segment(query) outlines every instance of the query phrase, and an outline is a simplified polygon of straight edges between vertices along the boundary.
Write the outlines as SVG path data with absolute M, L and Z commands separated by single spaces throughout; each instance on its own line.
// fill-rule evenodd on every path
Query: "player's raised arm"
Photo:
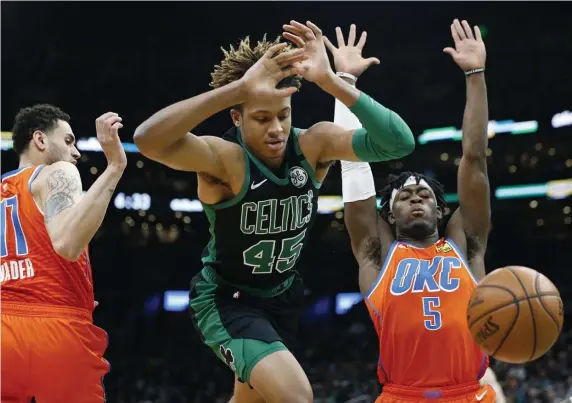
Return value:
M 262 58 L 249 69 L 241 79 L 226 84 L 212 81 L 215 89 L 166 107 L 153 115 L 139 126 L 135 131 L 134 140 L 143 155 L 149 158 L 175 169 L 187 171 L 204 172 L 221 179 L 225 176 L 223 161 L 227 147 L 242 153 L 239 148 L 218 138 L 208 136 L 198 137 L 189 132 L 202 122 L 218 112 L 243 103 L 252 98 L 272 95 L 286 97 L 297 91 L 295 87 L 276 89 L 278 83 L 285 78 L 298 73 L 291 65 L 306 58 L 302 49 L 285 50 L 287 43 L 280 43 L 271 47 Z
M 376 196 L 374 180 L 370 165 L 366 162 L 359 162 L 341 161 L 342 171 L 342 189 L 344 205 L 344 219 L 350 237 L 353 254 L 360 267 L 359 278 L 360 288 L 364 294 L 369 290 L 377 277 L 379 269 L 381 255 Z M 334 63 L 337 71 L 342 73 L 343 78 L 349 85 L 354 86 L 358 77 L 370 66 L 379 62 L 376 58 L 364 59 L 361 54 L 367 33 L 363 33 L 357 45 L 355 44 L 356 28 L 352 23 L 350 28 L 347 45 L 346 45 L 340 28 L 336 29 L 338 37 L 338 48 L 328 45 L 334 57 Z M 335 99 L 334 124 L 345 130 L 355 130 L 362 127 L 358 118 L 340 100 Z
M 491 211 L 490 206 L 490 189 L 487 168 L 486 154 L 488 145 L 488 107 L 486 86 L 484 72 L 486 57 L 486 52 L 479 28 L 475 26 L 473 31 L 467 22 L 455 20 L 451 26 L 451 30 L 455 45 L 455 49 L 451 48 L 444 49 L 464 71 L 466 76 L 466 105 L 464 113 L 462 132 L 462 155 L 458 172 L 458 191 L 460 208 L 451 219 L 451 224 L 461 226 L 468 241 L 477 246 L 484 252 L 490 228 Z
M 113 193 L 123 173 L 127 163 L 127 159 L 118 135 L 118 130 L 122 127 L 121 119 L 117 114 L 109 112 L 96 119 L 97 137 L 108 160 L 108 166 L 82 198 L 82 187 L 81 178 L 75 165 L 62 161 L 46 166 L 32 185 L 32 192 L 37 200 L 40 200 L 45 219 L 46 226 L 55 251 L 67 261 L 77 261 L 98 229 L 102 222 Z
M 372 162 L 385 161 L 404 157 L 413 151 L 415 142 L 411 130 L 399 115 L 385 107 L 367 95 L 346 82 L 332 71 L 326 52 L 326 43 L 332 52 L 338 50 L 324 38 L 320 29 L 310 21 L 304 25 L 292 20 L 289 25 L 284 25 L 284 37 L 304 49 L 308 59 L 300 63 L 303 78 L 315 83 L 322 89 L 346 105 L 359 120 L 363 128 L 349 130 L 329 122 L 321 122 L 308 129 L 300 139 L 300 144 L 306 156 L 311 160 L 322 162 L 338 160 Z M 363 34 L 357 45 L 353 46 L 355 39 L 355 26 L 348 40 L 348 44 L 359 51 L 359 58 L 366 38 Z M 366 69 L 369 65 L 380 63 L 376 58 L 364 59 Z M 338 42 L 339 48 L 345 47 L 342 37 Z M 341 30 L 337 34 L 341 38 Z

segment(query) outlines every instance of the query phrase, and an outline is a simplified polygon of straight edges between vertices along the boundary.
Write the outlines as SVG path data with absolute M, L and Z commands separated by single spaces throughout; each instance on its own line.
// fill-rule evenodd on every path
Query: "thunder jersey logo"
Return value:
M 453 292 L 460 288 L 460 279 L 454 275 L 454 271 L 462 269 L 462 262 L 458 257 L 446 256 L 448 257 L 437 256 L 430 260 L 423 260 L 415 258 L 405 258 L 399 261 L 395 275 L 391 283 L 390 291 L 392 295 L 402 295 L 409 292 L 414 293 L 419 293 L 424 291 L 436 293 L 441 291 L 448 292 Z

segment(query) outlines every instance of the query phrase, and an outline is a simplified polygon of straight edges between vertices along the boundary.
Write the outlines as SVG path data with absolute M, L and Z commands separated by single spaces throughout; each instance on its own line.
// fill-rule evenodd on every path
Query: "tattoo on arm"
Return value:
M 75 205 L 74 196 L 78 190 L 79 186 L 77 178 L 69 175 L 64 170 L 60 169 L 53 172 L 47 179 L 48 192 L 45 201 L 45 222 L 49 222 L 54 217 L 64 210 Z

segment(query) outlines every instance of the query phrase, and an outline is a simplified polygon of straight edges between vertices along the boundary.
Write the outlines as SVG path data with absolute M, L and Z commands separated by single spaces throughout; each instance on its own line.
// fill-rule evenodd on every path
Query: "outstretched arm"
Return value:
M 445 52 L 450 54 L 458 65 L 466 72 L 466 105 L 463 118 L 462 155 L 458 172 L 458 191 L 460 207 L 451 219 L 449 226 L 450 233 L 456 238 L 465 238 L 466 247 L 475 248 L 476 256 L 482 258 L 485 252 L 490 226 L 491 213 L 490 204 L 490 189 L 487 168 L 486 154 L 488 145 L 488 112 L 487 95 L 484 71 L 486 56 L 485 47 L 478 27 L 474 28 L 474 33 L 466 21 L 460 22 L 456 19 L 451 27 L 456 49 L 446 48 Z M 471 265 L 473 270 L 480 277 L 484 276 L 484 265 L 481 261 Z
M 207 136 L 198 137 L 188 132 L 212 115 L 236 105 L 243 103 L 251 97 L 272 95 L 287 97 L 297 90 L 293 88 L 276 89 L 276 85 L 284 78 L 296 74 L 296 70 L 290 66 L 303 58 L 303 52 L 297 49 L 277 54 L 288 45 L 283 43 L 272 46 L 265 55 L 247 71 L 242 79 L 169 106 L 156 113 L 140 125 L 135 131 L 134 140 L 142 154 L 149 158 L 175 169 L 186 171 L 204 172 L 223 180 L 225 173 L 223 162 L 225 158 L 224 141 L 219 138 Z
M 113 193 L 123 173 L 127 163 L 126 156 L 118 136 L 118 130 L 121 126 L 121 120 L 117 114 L 107 113 L 97 119 L 97 137 L 108 160 L 108 166 L 82 198 L 82 184 L 80 175 L 76 167 L 68 162 L 58 162 L 45 167 L 40 173 L 38 177 L 32 184 L 32 193 L 43 211 L 46 227 L 54 249 L 60 256 L 69 261 L 77 261 L 99 228 L 103 220 Z
M 334 55 L 336 51 L 347 51 L 347 47 L 338 41 L 339 49 L 334 48 L 332 44 L 324 38 L 320 29 L 309 21 L 306 26 L 292 20 L 289 25 L 284 25 L 285 32 L 283 35 L 305 51 L 308 58 L 299 65 L 305 79 L 315 83 L 323 90 L 342 102 L 359 120 L 363 128 L 345 128 L 331 122 L 321 122 L 308 129 L 300 139 L 302 149 L 310 161 L 327 162 L 334 160 L 376 162 L 402 158 L 414 150 L 414 139 L 411 130 L 399 115 L 380 104 L 339 77 L 332 71 L 326 52 L 326 43 Z M 361 50 L 366 42 L 364 34 L 355 47 L 353 45 L 355 38 L 355 25 L 350 32 L 348 45 L 357 50 L 361 59 Z M 364 70 L 372 64 L 379 63 L 376 58 L 364 59 Z

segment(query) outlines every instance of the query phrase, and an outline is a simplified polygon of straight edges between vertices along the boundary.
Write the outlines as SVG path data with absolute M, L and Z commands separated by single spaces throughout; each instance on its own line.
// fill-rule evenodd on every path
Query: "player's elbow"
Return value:
M 74 262 L 78 261 L 80 257 L 83 252 L 84 248 L 76 246 L 71 242 L 65 239 L 60 239 L 56 240 L 53 240 L 52 243 L 54 250 L 58 255 L 67 261 Z
M 409 128 L 409 132 L 404 134 L 402 142 L 399 148 L 398 149 L 399 158 L 401 158 L 405 157 L 410 154 L 415 150 L 415 140 L 413 134 Z
M 150 130 L 144 122 L 137 127 L 135 131 L 133 136 L 133 140 L 138 149 L 143 155 L 148 156 L 149 152 L 151 152 L 149 145 L 149 138 Z

